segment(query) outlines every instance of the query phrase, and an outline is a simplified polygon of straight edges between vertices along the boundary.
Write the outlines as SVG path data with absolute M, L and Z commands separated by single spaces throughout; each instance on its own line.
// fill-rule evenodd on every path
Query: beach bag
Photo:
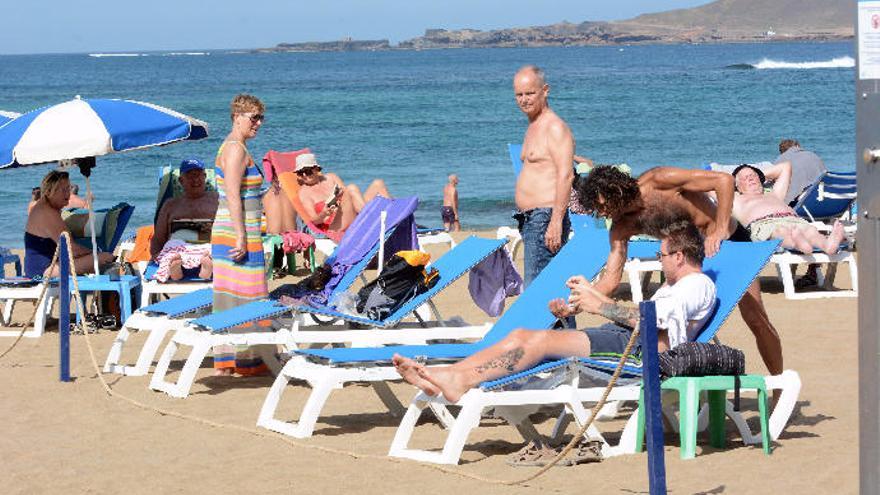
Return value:
M 693 377 L 706 376 L 730 375 L 737 376 L 745 373 L 745 360 L 743 351 L 725 345 L 708 343 L 689 342 L 678 345 L 673 349 L 658 354 L 660 373 L 662 378 L 681 376 L 689 376 Z
M 430 260 L 430 255 L 420 251 L 399 251 L 393 255 L 385 265 L 381 274 L 358 291 L 356 307 L 357 312 L 375 320 L 381 320 L 392 314 L 402 306 L 417 296 L 427 291 L 437 283 L 439 274 L 435 268 L 426 272 L 425 267 Z

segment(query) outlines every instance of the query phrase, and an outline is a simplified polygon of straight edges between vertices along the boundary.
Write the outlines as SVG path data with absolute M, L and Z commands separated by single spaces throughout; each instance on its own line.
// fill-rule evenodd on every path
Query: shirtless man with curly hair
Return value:
M 595 168 L 587 178 L 577 180 L 575 186 L 583 205 L 589 212 L 613 220 L 609 233 L 611 249 L 604 273 L 594 287 L 603 294 L 610 295 L 619 285 L 627 255 L 628 241 L 631 237 L 645 232 L 643 221 L 648 215 L 671 208 L 683 209 L 705 236 L 705 251 L 707 256 L 713 256 L 718 250 L 723 239 L 749 241 L 748 234 L 743 237 L 732 220 L 734 189 L 734 178 L 728 173 L 670 167 L 656 167 L 634 178 L 612 167 L 602 166 Z M 760 295 L 760 284 L 755 280 L 739 303 L 741 315 L 756 339 L 757 347 L 768 370 L 774 375 L 783 372 L 782 346 L 779 335 L 769 320 Z M 707 194 L 714 193 L 717 199 L 717 207 Z

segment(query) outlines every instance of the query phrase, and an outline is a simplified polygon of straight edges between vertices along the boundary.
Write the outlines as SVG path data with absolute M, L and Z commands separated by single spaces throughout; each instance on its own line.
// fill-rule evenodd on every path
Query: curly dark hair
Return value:
M 586 178 L 577 178 L 573 185 L 577 192 L 580 203 L 588 213 L 603 217 L 612 218 L 640 197 L 640 191 L 636 179 L 612 166 L 604 165 L 595 167 Z M 601 195 L 603 202 L 599 201 Z

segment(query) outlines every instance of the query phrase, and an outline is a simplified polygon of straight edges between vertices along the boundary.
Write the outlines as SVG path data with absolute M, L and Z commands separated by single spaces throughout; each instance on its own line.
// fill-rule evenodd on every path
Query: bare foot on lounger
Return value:
M 210 255 L 204 255 L 201 259 L 201 265 L 199 273 L 199 278 L 203 279 L 208 280 L 212 279 L 213 271 L 212 259 Z
M 831 233 L 829 234 L 827 243 L 824 250 L 825 254 L 835 254 L 839 249 L 840 244 L 843 240 L 845 236 L 844 227 L 840 221 L 835 221 Z
M 182 258 L 179 253 L 174 253 L 170 255 L 172 259 L 169 264 L 169 279 L 173 281 L 177 281 L 183 278 Z
M 422 378 L 419 371 L 424 369 L 425 367 L 411 359 L 395 354 L 391 360 L 397 371 L 405 381 L 415 386 L 430 396 L 436 396 L 440 391 L 428 381 Z
M 455 373 L 451 366 L 437 367 L 428 368 L 424 366 L 416 370 L 421 378 L 436 387 L 446 400 L 452 403 L 457 403 L 459 400 L 472 386 L 462 381 L 463 377 L 462 373 Z

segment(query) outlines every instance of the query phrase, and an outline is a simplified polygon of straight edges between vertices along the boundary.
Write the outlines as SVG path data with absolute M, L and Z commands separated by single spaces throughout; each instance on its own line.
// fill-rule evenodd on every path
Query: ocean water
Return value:
M 418 223 L 438 226 L 442 188 L 449 173 L 458 173 L 463 228 L 485 228 L 512 223 L 514 178 L 505 145 L 521 141 L 527 122 L 514 103 L 511 78 L 519 66 L 532 62 L 544 67 L 549 80 L 551 107 L 569 124 L 577 140 L 577 152 L 601 163 L 629 163 L 637 173 L 656 165 L 699 167 L 711 162 L 734 163 L 774 160 L 780 138 L 793 137 L 824 158 L 830 169 L 854 170 L 854 64 L 852 43 L 767 43 L 761 44 L 687 45 L 323 53 L 262 54 L 215 52 L 0 56 L 0 109 L 21 112 L 74 98 L 128 98 L 156 103 L 207 121 L 212 128 L 209 139 L 102 157 L 91 178 L 98 208 L 126 200 L 137 207 L 129 229 L 153 221 L 158 167 L 195 155 L 210 164 L 230 125 L 228 105 L 233 95 L 245 91 L 259 96 L 267 105 L 267 118 L 259 135 L 248 145 L 258 161 L 268 149 L 289 150 L 309 146 L 327 169 L 364 188 L 372 177 L 384 178 L 393 195 L 419 195 Z M 21 247 L 29 193 L 51 166 L 44 165 L 0 171 L 0 209 L 3 219 L 0 246 Z M 84 179 L 74 172 L 73 181 L 84 187 Z

